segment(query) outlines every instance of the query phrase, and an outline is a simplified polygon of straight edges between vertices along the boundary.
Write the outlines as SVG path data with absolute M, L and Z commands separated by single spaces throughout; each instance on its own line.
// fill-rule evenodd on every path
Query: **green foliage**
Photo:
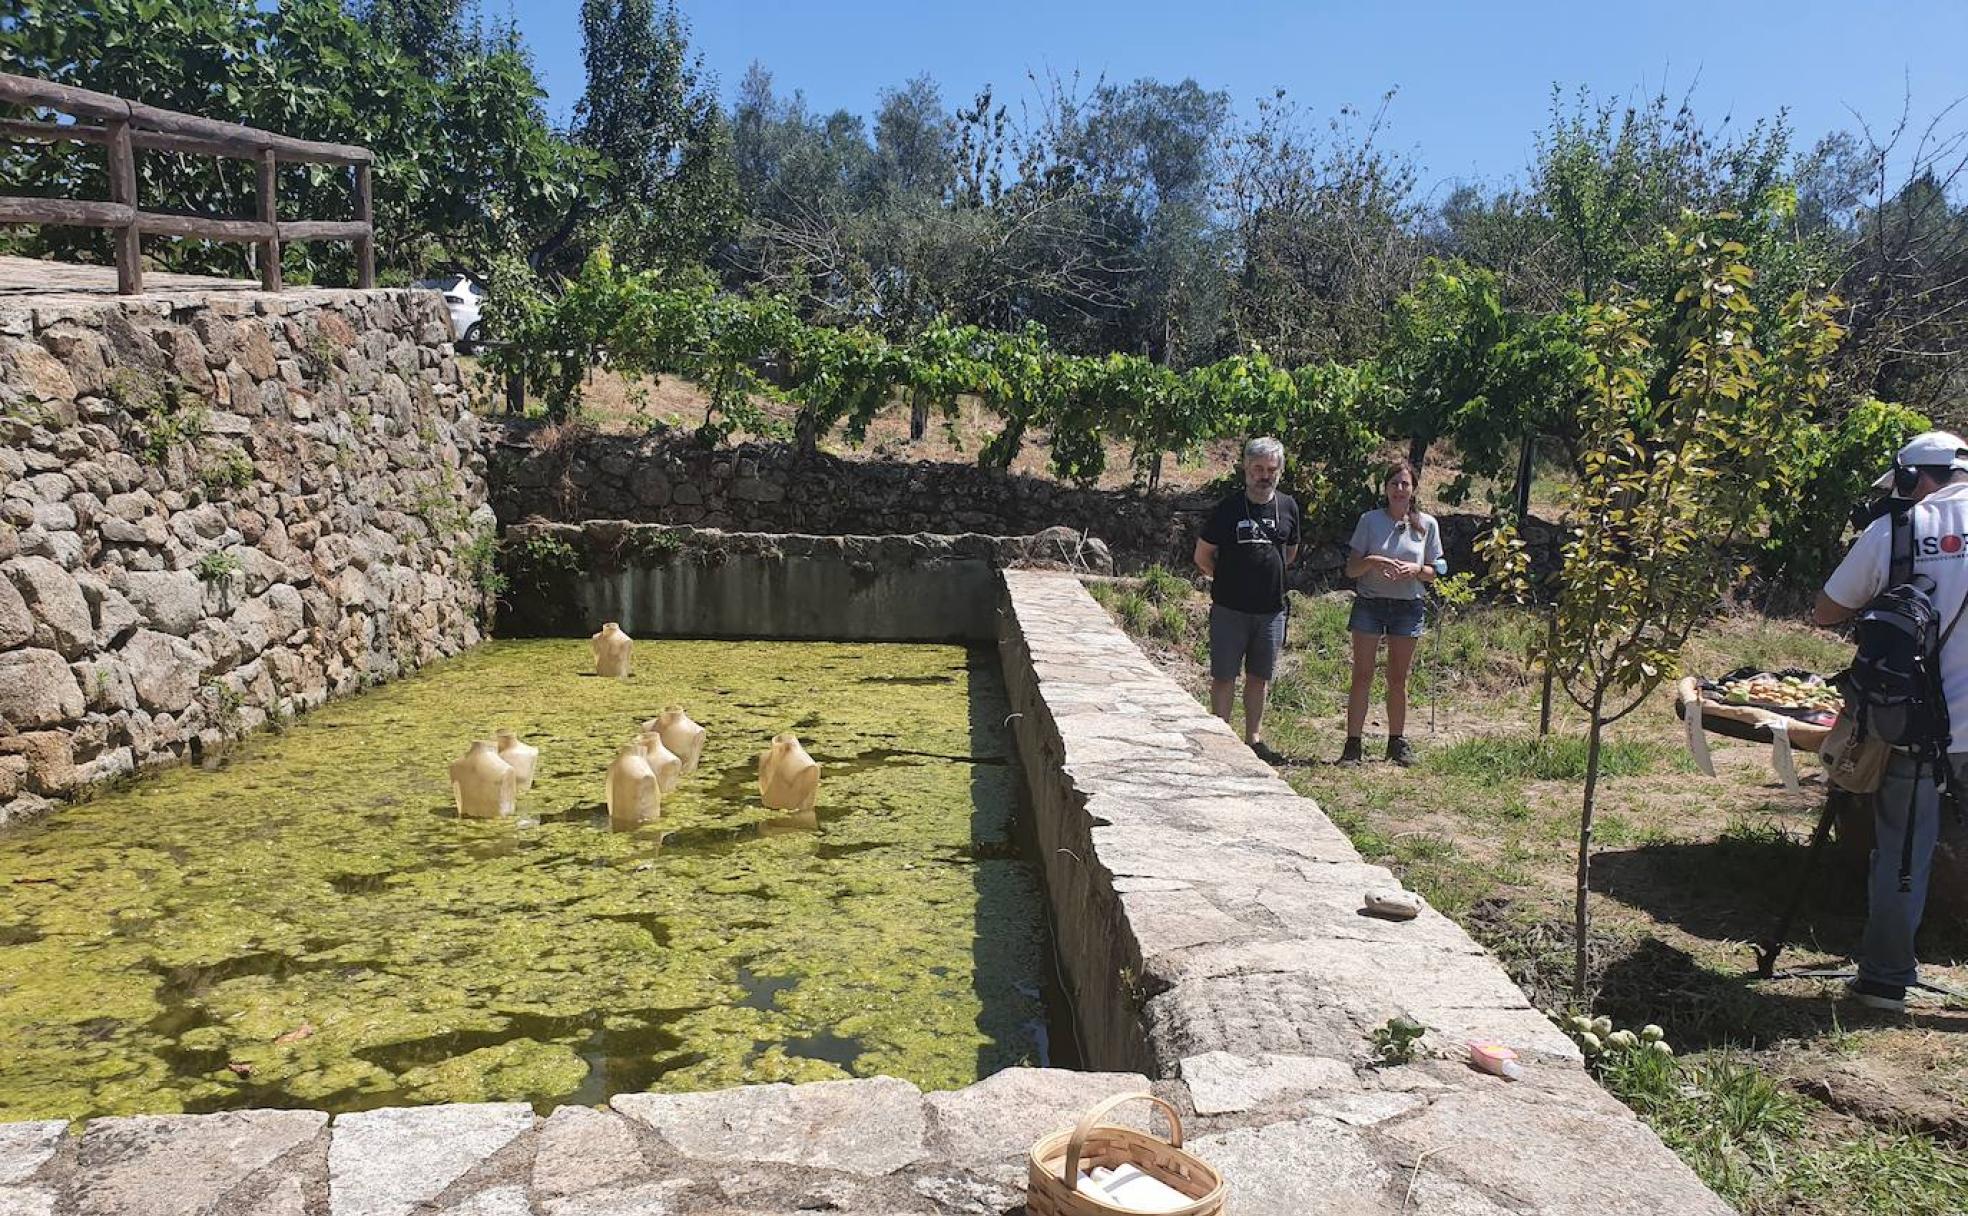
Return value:
M 1820 587 L 1836 562 L 1850 509 L 1871 495 L 1871 482 L 1910 437 L 1932 426 L 1926 416 L 1900 406 L 1869 399 L 1855 404 L 1831 425 L 1793 427 L 1786 437 L 1788 448 L 1783 460 L 1790 467 L 1795 491 L 1782 510 L 1772 512 L 1761 556 L 1764 573 L 1782 586 L 1800 590 Z
M 242 449 L 234 446 L 227 446 L 216 456 L 209 460 L 200 468 L 199 477 L 208 492 L 217 493 L 225 490 L 243 488 L 253 480 L 254 470 L 251 460 Z
M 510 588 L 524 594 L 548 586 L 554 581 L 579 573 L 584 567 L 582 553 L 552 533 L 534 532 L 515 542 L 510 536 L 496 546 L 496 569 L 493 573 L 501 580 L 501 589 Z
M 1375 1063 L 1386 1066 L 1410 1063 L 1416 1058 L 1419 1043 L 1427 1029 L 1407 1016 L 1395 1016 L 1371 1032 L 1370 1039 Z
M 1433 770 L 1490 781 L 1513 779 L 1578 780 L 1586 776 L 1588 741 L 1583 736 L 1550 735 L 1539 737 L 1475 737 L 1429 753 L 1424 763 Z M 1648 742 L 1619 740 L 1602 744 L 1599 757 L 1599 774 L 1604 777 L 1623 777 L 1647 774 L 1673 764 L 1678 754 Z
M 202 554 L 192 568 L 200 581 L 211 584 L 225 584 L 237 577 L 242 568 L 239 558 L 229 551 L 215 550 Z

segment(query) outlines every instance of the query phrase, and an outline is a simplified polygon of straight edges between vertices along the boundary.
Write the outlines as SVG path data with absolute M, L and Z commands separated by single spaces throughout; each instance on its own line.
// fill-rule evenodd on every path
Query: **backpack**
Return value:
M 1960 615 L 1943 628 L 1933 579 L 1913 572 L 1913 513 L 1909 510 L 1892 516 L 1892 550 L 1887 587 L 1857 613 L 1854 635 L 1857 650 L 1842 683 L 1848 706 L 1857 713 L 1863 732 L 1891 746 L 1929 756 L 1946 753 L 1951 727 L 1941 684 L 1940 652 Z
M 1845 697 L 1847 711 L 1856 717 L 1856 735 L 1914 755 L 1916 792 L 1923 768 L 1930 772 L 1943 798 L 1950 794 L 1951 774 L 1947 754 L 1952 729 L 1941 679 L 1941 650 L 1968 607 L 1966 599 L 1943 628 L 1933 579 L 1914 572 L 1913 510 L 1893 514 L 1888 586 L 1858 612 L 1854 633 L 1856 649 L 1851 665 L 1838 682 Z M 1900 892 L 1909 892 L 1915 830 L 1910 806 L 1904 837 L 1898 884 Z

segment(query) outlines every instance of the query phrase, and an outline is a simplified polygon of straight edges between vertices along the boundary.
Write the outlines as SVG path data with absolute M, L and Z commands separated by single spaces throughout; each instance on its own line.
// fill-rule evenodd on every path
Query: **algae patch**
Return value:
M 395 1104 L 483 1100 L 595 1103 L 617 1092 L 888 1073 L 930 1089 L 958 1087 L 1005 1066 L 1034 1062 L 1047 948 L 1036 875 L 1010 844 L 1016 780 L 1002 723 L 1008 709 L 991 654 L 950 646 L 643 641 L 632 680 L 593 678 L 585 640 L 494 642 L 412 678 L 315 711 L 284 735 L 259 737 L 210 771 L 176 769 L 0 837 L 0 1120 L 298 1105 L 340 1111 Z M 602 796 L 607 763 L 639 721 L 678 701 L 711 733 L 702 765 L 663 806 L 662 823 L 631 833 L 610 832 Z M 470 740 L 507 726 L 541 749 L 540 773 L 513 821 L 457 820 L 444 773 Z M 817 819 L 766 812 L 752 783 L 755 753 L 790 726 L 825 769 Z

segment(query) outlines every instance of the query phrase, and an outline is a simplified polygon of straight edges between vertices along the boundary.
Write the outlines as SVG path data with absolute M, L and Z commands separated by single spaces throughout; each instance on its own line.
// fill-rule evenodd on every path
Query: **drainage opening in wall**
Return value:
M 1076 1067 L 1071 1016 L 1059 994 L 1040 878 L 1018 819 L 1023 799 L 997 657 L 988 647 L 938 644 L 640 641 L 629 680 L 594 677 L 585 638 L 496 641 L 402 681 L 316 710 L 283 734 L 255 737 L 206 766 L 166 771 L 0 836 L 0 870 L 10 886 L 0 917 L 1 1120 L 274 1106 L 344 1110 L 454 1101 L 598 1102 L 615 1093 L 886 1074 L 945 1090 L 1019 1063 Z M 627 833 L 610 830 L 602 779 L 616 748 L 668 703 L 682 703 L 710 734 L 702 763 L 663 804 L 660 821 Z M 509 728 L 540 749 L 540 774 L 510 820 L 458 820 L 445 769 L 472 741 Z M 757 752 L 782 730 L 795 732 L 824 769 L 817 817 L 803 822 L 761 807 L 755 781 Z

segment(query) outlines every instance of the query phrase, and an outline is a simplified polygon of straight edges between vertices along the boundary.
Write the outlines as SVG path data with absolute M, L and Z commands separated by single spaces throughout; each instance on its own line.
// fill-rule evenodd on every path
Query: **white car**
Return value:
M 484 334 L 481 313 L 486 292 L 466 275 L 450 275 L 443 277 L 418 281 L 417 286 L 441 291 L 448 308 L 454 340 L 461 353 L 473 353 L 482 342 Z

